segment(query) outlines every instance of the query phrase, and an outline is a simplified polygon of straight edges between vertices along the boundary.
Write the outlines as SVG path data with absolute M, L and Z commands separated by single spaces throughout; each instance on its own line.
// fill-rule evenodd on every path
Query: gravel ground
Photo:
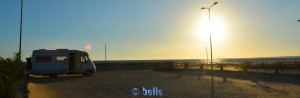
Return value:
M 80 75 L 65 75 L 54 78 L 35 76 L 31 76 L 29 86 L 30 92 L 28 97 L 32 98 L 93 98 L 112 97 L 116 98 L 121 97 L 143 97 L 142 87 L 149 89 L 153 87 L 157 87 L 162 90 L 163 95 L 162 97 L 198 98 L 209 98 L 211 95 L 211 77 L 212 73 L 208 71 L 195 70 L 181 71 L 164 71 L 142 70 L 122 70 L 120 71 L 99 71 L 91 77 L 87 77 Z M 277 98 L 300 98 L 300 76 L 272 75 L 252 73 L 248 73 L 237 71 L 214 71 L 214 95 L 218 98 L 241 98 L 268 98 Z M 131 90 L 134 88 L 138 88 L 140 92 L 138 96 L 133 96 Z M 161 96 L 150 96 L 153 97 L 159 97 Z

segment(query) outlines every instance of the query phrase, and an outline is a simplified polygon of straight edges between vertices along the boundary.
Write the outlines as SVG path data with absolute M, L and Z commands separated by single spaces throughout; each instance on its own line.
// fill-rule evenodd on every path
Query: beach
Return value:
M 211 77 L 212 73 L 208 70 L 197 70 L 175 71 L 140 70 L 115 70 L 113 71 L 98 71 L 90 77 L 86 77 L 81 75 L 63 75 L 56 78 L 37 76 L 31 76 L 29 86 L 30 91 L 29 96 L 31 98 L 85 98 L 118 97 L 144 97 L 142 90 L 142 86 L 148 89 L 155 87 L 162 90 L 162 96 L 150 96 L 153 97 L 175 97 L 206 98 L 211 97 Z M 214 71 L 214 96 L 218 98 L 246 97 L 247 98 L 267 98 L 265 97 L 280 98 L 286 97 L 291 98 L 300 98 L 300 76 L 282 75 L 276 75 L 253 73 L 238 71 Z M 140 94 L 136 96 L 133 96 L 131 90 L 134 88 L 139 88 Z

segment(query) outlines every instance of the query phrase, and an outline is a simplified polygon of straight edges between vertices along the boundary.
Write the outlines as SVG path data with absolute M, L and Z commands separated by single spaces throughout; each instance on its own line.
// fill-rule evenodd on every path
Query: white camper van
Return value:
M 29 62 L 31 69 L 31 74 L 36 75 L 48 75 L 52 77 L 57 77 L 58 74 L 65 74 L 80 73 L 84 75 L 89 76 L 96 72 L 96 68 L 94 64 L 89 57 L 88 53 L 83 51 L 73 50 L 64 49 L 50 50 L 40 49 L 38 50 L 34 50 L 31 58 L 27 59 L 27 62 Z

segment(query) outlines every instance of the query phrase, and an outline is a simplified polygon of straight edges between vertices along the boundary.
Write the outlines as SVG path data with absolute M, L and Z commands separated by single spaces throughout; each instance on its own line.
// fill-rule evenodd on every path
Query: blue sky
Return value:
M 93 48 L 89 53 L 92 59 L 97 60 L 104 60 L 104 44 L 107 43 L 107 52 L 109 60 L 163 59 L 191 59 L 206 58 L 205 47 L 209 47 L 207 37 L 202 35 L 197 34 L 204 28 L 200 24 L 208 20 L 208 11 L 200 8 L 204 6 L 209 6 L 215 1 L 207 0 L 87 0 L 24 0 L 23 15 L 23 57 L 29 57 L 32 51 L 38 49 L 51 49 L 64 48 L 88 51 L 84 47 L 90 43 Z M 212 19 L 221 19 L 224 26 L 222 30 L 222 39 L 213 36 L 214 57 L 219 58 L 259 57 L 276 56 L 293 56 L 300 55 L 300 47 L 298 43 L 300 34 L 300 22 L 296 21 L 300 19 L 300 1 L 296 0 L 290 0 L 286 1 L 280 0 L 216 0 L 220 3 L 212 8 Z M 20 11 L 20 0 L 0 0 L 0 44 L 1 48 L 0 52 L 0 56 L 7 57 L 18 51 Z

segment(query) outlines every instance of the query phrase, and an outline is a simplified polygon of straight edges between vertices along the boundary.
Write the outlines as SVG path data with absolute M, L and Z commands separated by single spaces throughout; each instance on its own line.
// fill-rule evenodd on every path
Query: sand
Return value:
M 121 70 L 119 71 L 99 71 L 91 77 L 87 77 L 80 75 L 64 75 L 57 78 L 42 77 L 36 76 L 31 76 L 29 87 L 30 91 L 29 96 L 31 98 L 93 98 L 112 97 L 116 98 L 120 97 L 143 97 L 141 88 L 145 87 L 149 89 L 153 87 L 157 87 L 163 91 L 163 97 L 208 98 L 211 94 L 211 73 L 208 71 L 193 70 L 187 71 L 165 71 L 143 70 Z M 214 84 L 215 88 L 215 97 L 222 98 L 242 97 L 245 98 L 265 98 L 269 97 L 276 98 L 300 98 L 300 76 L 274 75 L 251 73 L 236 71 L 232 72 L 226 71 L 218 71 L 214 72 L 215 78 Z M 131 90 L 136 87 L 140 89 L 140 93 L 138 96 L 134 96 L 131 94 Z M 154 98 L 158 96 L 150 96 Z

